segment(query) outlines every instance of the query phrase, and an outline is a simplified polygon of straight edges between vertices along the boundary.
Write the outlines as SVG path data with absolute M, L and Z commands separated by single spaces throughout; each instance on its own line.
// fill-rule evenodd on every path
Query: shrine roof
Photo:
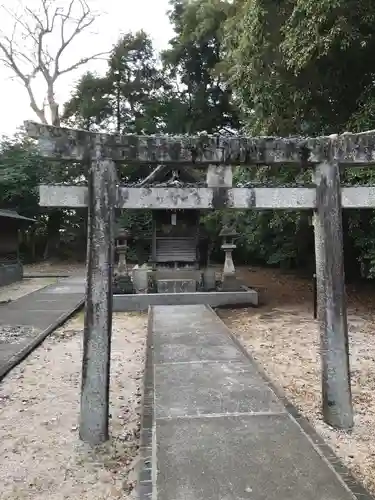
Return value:
M 183 187 L 187 185 L 198 185 L 202 182 L 192 169 L 182 166 L 158 165 L 148 176 L 136 185 L 140 187 L 154 186 L 177 187 Z
M 4 209 L 0 209 L 0 218 L 5 218 L 17 220 L 21 221 L 36 222 L 35 219 L 25 217 L 17 213 L 16 211 Z

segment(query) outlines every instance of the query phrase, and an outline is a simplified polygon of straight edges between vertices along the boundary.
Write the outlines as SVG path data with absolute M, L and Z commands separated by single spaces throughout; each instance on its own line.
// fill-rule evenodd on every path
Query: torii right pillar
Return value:
M 316 193 L 316 208 L 314 216 L 315 249 L 316 263 L 318 319 L 320 327 L 320 342 L 322 369 L 322 409 L 325 422 L 333 427 L 348 430 L 353 427 L 353 410 L 350 377 L 348 331 L 344 265 L 342 215 L 339 169 L 338 164 L 332 160 L 317 165 L 315 173 Z

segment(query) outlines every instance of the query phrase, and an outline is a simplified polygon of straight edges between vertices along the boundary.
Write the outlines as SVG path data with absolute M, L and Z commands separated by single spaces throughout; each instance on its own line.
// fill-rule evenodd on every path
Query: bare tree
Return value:
M 46 109 L 50 111 L 51 125 L 60 126 L 59 106 L 55 96 L 55 84 L 59 77 L 76 69 L 92 60 L 100 58 L 109 52 L 103 52 L 87 56 L 62 67 L 62 59 L 68 49 L 82 32 L 92 26 L 97 17 L 92 11 L 86 0 L 71 0 L 67 2 L 65 7 L 57 6 L 57 0 L 38 0 L 39 6 L 35 9 L 23 6 L 20 14 L 2 5 L 2 9 L 12 20 L 12 30 L 9 35 L 0 29 L 0 61 L 5 64 L 24 85 L 30 98 L 30 106 L 42 123 L 48 124 Z M 46 86 L 45 98 L 42 104 L 38 105 L 33 83 L 40 76 L 44 79 Z M 55 44 L 55 49 L 50 47 Z

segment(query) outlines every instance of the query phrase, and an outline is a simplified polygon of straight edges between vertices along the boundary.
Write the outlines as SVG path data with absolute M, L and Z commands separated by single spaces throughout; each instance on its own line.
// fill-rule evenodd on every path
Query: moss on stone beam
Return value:
M 201 165 L 216 164 L 250 165 L 275 164 L 299 164 L 304 165 L 320 163 L 325 160 L 334 160 L 342 164 L 357 165 L 375 164 L 375 131 L 358 134 L 346 134 L 313 138 L 241 137 L 207 136 L 148 136 L 105 134 L 65 128 L 60 128 L 28 121 L 25 125 L 26 131 L 31 138 L 38 140 L 40 153 L 49 158 L 83 161 L 90 152 L 94 141 L 101 141 L 104 156 L 124 163 L 171 164 Z

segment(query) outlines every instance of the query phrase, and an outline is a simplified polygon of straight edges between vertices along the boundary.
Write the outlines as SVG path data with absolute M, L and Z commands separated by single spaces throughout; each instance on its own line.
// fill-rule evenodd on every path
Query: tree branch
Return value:
M 34 75 L 33 73 L 27 76 L 23 74 L 16 62 L 14 56 L 15 55 L 13 49 L 12 39 L 8 39 L 9 45 L 8 49 L 1 41 L 0 44 L 0 49 L 3 53 L 5 57 L 0 60 L 15 73 L 22 81 L 28 93 L 30 100 L 30 106 L 36 114 L 42 123 L 49 124 L 46 118 L 44 109 L 38 107 L 34 94 L 31 87 L 31 81 Z
M 71 70 L 60 71 L 59 66 L 60 60 L 63 53 L 76 37 L 84 30 L 92 25 L 96 18 L 91 14 L 91 10 L 84 0 L 78 0 L 82 9 L 82 14 L 76 21 L 76 27 L 67 39 L 65 32 L 66 23 L 71 17 L 71 12 L 76 0 L 71 0 L 67 13 L 65 15 L 61 15 L 61 29 L 60 33 L 61 37 L 61 45 L 55 57 L 55 69 L 53 79 L 55 80 L 62 74 L 75 69 L 84 63 L 73 65 Z M 88 58 L 86 62 L 87 62 L 93 58 Z
M 26 89 L 30 98 L 30 106 L 42 122 L 46 124 L 45 105 L 38 107 L 30 82 L 40 73 L 46 82 L 46 98 L 51 114 L 52 122 L 55 126 L 59 124 L 59 117 L 58 104 L 55 99 L 54 85 L 59 76 L 68 73 L 93 60 L 98 59 L 109 54 L 108 51 L 85 57 L 61 70 L 60 65 L 60 60 L 62 56 L 78 35 L 93 24 L 97 16 L 93 14 L 86 0 L 70 0 L 68 8 L 54 7 L 56 0 L 39 0 L 40 4 L 39 9 L 35 10 L 25 7 L 21 16 L 3 6 L 2 8 L 14 21 L 13 32 L 11 36 L 2 35 L 0 39 L 0 61 L 6 65 L 22 82 Z M 54 56 L 50 53 L 46 39 L 47 35 L 54 33 L 60 29 L 60 45 Z M 80 10 L 78 17 L 74 16 L 74 10 L 77 5 Z M 73 31 L 68 35 L 67 26 L 73 25 Z M 24 48 L 26 42 L 31 42 L 32 48 Z
M 12 69 L 15 74 L 23 81 L 25 85 L 31 79 L 23 74 L 16 62 L 14 56 L 12 41 L 9 39 L 5 39 L 8 43 L 8 48 L 4 43 L 0 41 L 0 50 L 3 52 L 4 56 L 1 60 L 8 68 Z
M 42 73 L 47 82 L 51 79 L 49 69 L 49 63 L 52 58 L 46 49 L 44 49 L 44 39 L 47 34 L 51 34 L 53 31 L 56 19 L 61 14 L 61 8 L 57 7 L 51 17 L 49 10 L 50 4 L 48 4 L 48 0 L 41 0 L 42 4 L 42 8 L 45 16 L 44 22 L 38 15 L 29 8 L 25 8 L 25 10 L 36 23 L 36 32 L 38 33 L 36 37 L 37 53 L 37 57 L 39 69 Z M 27 25 L 28 34 L 35 37 L 35 34 L 33 34 Z
M 59 70 L 59 72 L 58 76 L 70 72 L 87 63 L 90 61 L 95 60 L 99 60 L 110 53 L 111 52 L 107 51 L 101 53 L 95 54 L 89 57 L 82 58 L 81 60 L 74 64 L 62 70 Z

